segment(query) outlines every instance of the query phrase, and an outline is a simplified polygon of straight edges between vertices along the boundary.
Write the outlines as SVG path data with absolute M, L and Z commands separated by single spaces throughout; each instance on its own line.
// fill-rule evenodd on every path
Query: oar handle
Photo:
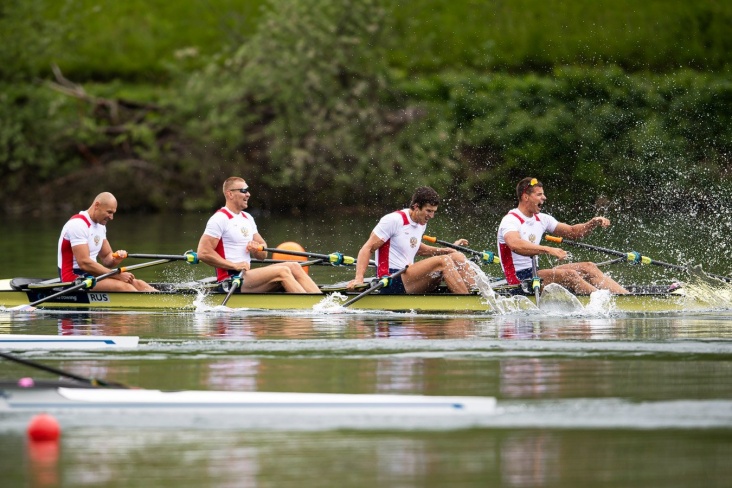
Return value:
M 155 254 L 142 254 L 136 253 L 127 255 L 128 258 L 151 259 L 157 259 L 180 260 L 185 261 L 189 264 L 198 264 L 199 260 L 196 252 L 190 250 L 181 255 Z M 118 257 L 115 252 L 113 256 Z
M 390 275 L 382 277 L 377 281 L 372 282 L 372 285 L 365 291 L 361 293 L 355 297 L 349 300 L 342 305 L 343 307 L 347 307 L 359 300 L 365 296 L 386 286 L 390 286 L 392 280 L 403 273 L 408 269 L 409 265 L 397 271 Z
M 335 252 L 330 254 L 324 254 L 308 252 L 288 250 L 276 248 L 268 248 L 260 245 L 257 250 L 267 252 L 285 254 L 289 255 L 314 258 L 318 258 L 326 260 L 331 264 L 335 266 L 344 265 L 353 265 L 357 262 L 355 258 L 348 256 L 346 256 L 339 252 Z
M 493 252 L 487 251 L 478 251 L 446 241 L 438 239 L 435 236 L 423 235 L 422 239 L 427 242 L 440 244 L 446 247 L 458 250 L 462 252 L 471 254 L 476 257 L 478 262 L 484 264 L 500 264 L 500 259 Z

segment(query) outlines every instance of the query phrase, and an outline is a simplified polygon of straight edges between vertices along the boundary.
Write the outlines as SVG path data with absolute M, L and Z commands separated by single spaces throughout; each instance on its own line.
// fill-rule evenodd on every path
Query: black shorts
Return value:
M 527 268 L 522 270 L 516 271 L 516 275 L 519 280 L 519 281 L 528 280 L 533 278 L 533 273 L 531 268 Z
M 73 268 L 72 270 L 74 274 L 75 274 L 77 279 L 80 278 L 84 278 L 82 277 L 88 276 L 87 273 L 83 272 L 81 269 L 77 268 Z M 59 277 L 63 282 L 61 275 L 61 268 L 58 268 L 58 273 Z
M 380 294 L 385 294 L 396 295 L 407 294 L 402 279 L 402 274 L 392 279 L 390 285 L 386 287 L 381 288 L 379 291 Z M 398 269 L 389 269 L 389 273 L 390 275 L 398 271 Z

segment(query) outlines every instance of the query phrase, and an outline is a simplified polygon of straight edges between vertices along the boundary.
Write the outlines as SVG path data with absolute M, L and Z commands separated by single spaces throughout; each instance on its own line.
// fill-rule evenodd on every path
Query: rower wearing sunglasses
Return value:
M 247 293 L 282 291 L 293 293 L 322 293 L 317 286 L 297 262 L 284 262 L 251 269 L 251 258 L 262 260 L 267 258 L 267 251 L 259 250 L 267 247 L 267 243 L 259 233 L 253 217 L 247 212 L 250 188 L 242 177 L 230 177 L 223 183 L 223 192 L 225 199 L 225 206 L 218 210 L 208 221 L 198 246 L 197 253 L 199 260 L 216 268 L 218 282 L 224 282 L 243 272 L 243 277 L 239 288 L 240 292 Z
M 547 198 L 544 192 L 542 183 L 535 178 L 527 177 L 519 182 L 516 189 L 518 207 L 508 212 L 499 225 L 498 234 L 499 257 L 508 284 L 517 285 L 524 281 L 532 278 L 532 260 L 536 256 L 543 254 L 551 255 L 560 260 L 567 259 L 567 252 L 560 248 L 540 245 L 542 237 L 545 232 L 570 239 L 580 239 L 598 227 L 607 227 L 611 224 L 608 218 L 597 216 L 586 222 L 572 225 L 560 222 L 552 216 L 540 211 Z M 593 262 L 579 262 L 559 265 L 553 268 L 538 270 L 538 275 L 544 284 L 558 283 L 573 293 L 587 295 L 599 289 L 606 289 L 615 294 L 624 294 L 628 291 L 604 273 Z

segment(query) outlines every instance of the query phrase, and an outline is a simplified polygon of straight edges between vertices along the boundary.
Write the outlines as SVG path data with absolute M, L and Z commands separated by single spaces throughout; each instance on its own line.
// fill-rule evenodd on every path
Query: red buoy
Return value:
M 31 419 L 28 425 L 27 432 L 29 438 L 35 441 L 54 441 L 59 439 L 61 430 L 58 421 L 53 416 L 46 414 L 38 414 Z

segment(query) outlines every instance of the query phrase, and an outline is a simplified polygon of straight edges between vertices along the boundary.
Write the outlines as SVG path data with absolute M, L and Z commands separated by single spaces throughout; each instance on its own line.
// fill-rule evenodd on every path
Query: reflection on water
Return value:
M 38 486 L 118 486 L 121 480 L 135 480 L 134 486 L 263 486 L 270 487 L 335 486 L 474 486 L 537 487 L 562 486 L 682 487 L 687 486 L 726 487 L 732 470 L 728 461 L 730 436 L 704 436 L 694 432 L 667 430 L 644 432 L 642 436 L 629 431 L 579 430 L 529 430 L 477 429 L 436 433 L 282 432 L 192 431 L 104 430 L 80 428 L 68 434 L 63 441 L 62 467 L 44 463 L 38 471 L 30 471 L 40 465 L 23 462 L 24 450 L 11 451 L 6 445 L 23 442 L 15 435 L 0 445 L 0 466 L 7 486 L 23 486 L 23 480 L 35 480 Z
M 126 415 L 122 412 L 57 413 L 63 432 L 59 449 L 32 453 L 23 435 L 30 414 L 0 412 L 0 471 L 7 486 L 298 486 L 371 486 L 505 486 L 509 487 L 662 486 L 726 486 L 732 471 L 728 462 L 732 440 L 732 348 L 732 318 L 725 312 L 608 315 L 536 314 L 453 316 L 402 314 L 341 314 L 246 312 L 194 313 L 167 314 L 50 312 L 9 316 L 0 321 L 0 333 L 71 335 L 138 335 L 141 343 L 135 350 L 17 352 L 20 356 L 84 376 L 94 376 L 145 388 L 497 396 L 499 411 L 470 425 L 436 421 L 368 422 L 360 418 L 349 419 L 348 429 L 330 419 L 255 419 L 242 415 L 176 417 L 164 414 Z M 18 364 L 1 363 L 5 377 L 53 377 Z

